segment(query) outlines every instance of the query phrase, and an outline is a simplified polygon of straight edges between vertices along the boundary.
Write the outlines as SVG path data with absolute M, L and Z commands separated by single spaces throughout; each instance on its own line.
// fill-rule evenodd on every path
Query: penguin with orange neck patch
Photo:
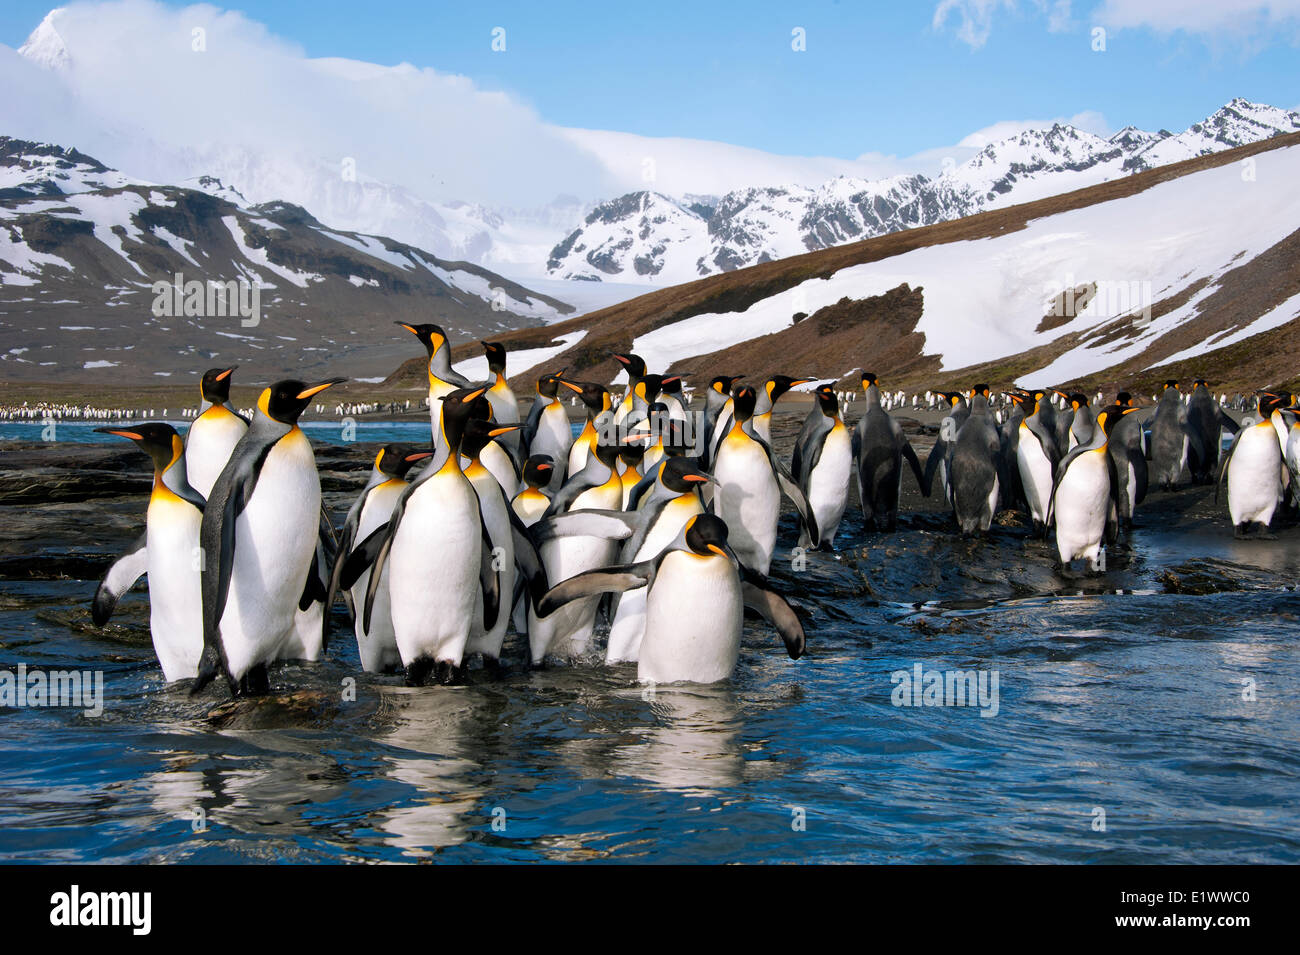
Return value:
M 92 607 L 92 619 L 101 626 L 109 620 L 119 598 L 143 574 L 149 575 L 150 629 L 155 651 L 167 682 L 196 677 L 203 646 L 203 624 L 199 574 L 196 563 L 205 500 L 188 482 L 184 444 L 174 428 L 164 423 L 148 423 L 126 427 L 103 427 L 94 430 L 129 439 L 150 456 L 154 466 L 154 482 L 147 513 L 145 535 L 112 566 L 97 591 Z
M 211 369 L 205 372 L 201 380 L 201 399 L 200 412 L 185 436 L 186 465 L 189 482 L 202 496 L 207 496 L 235 446 L 247 430 L 248 422 L 229 405 L 229 390 L 235 367 Z
M 218 675 L 224 675 L 232 694 L 255 693 L 267 689 L 266 665 L 276 658 L 294 630 L 295 616 L 312 574 L 320 530 L 321 501 L 320 482 L 311 445 L 296 422 L 315 395 L 346 379 L 336 378 L 312 385 L 294 380 L 282 380 L 261 392 L 252 422 L 214 484 L 205 509 L 200 534 L 202 557 L 203 652 L 194 689 L 196 693 Z

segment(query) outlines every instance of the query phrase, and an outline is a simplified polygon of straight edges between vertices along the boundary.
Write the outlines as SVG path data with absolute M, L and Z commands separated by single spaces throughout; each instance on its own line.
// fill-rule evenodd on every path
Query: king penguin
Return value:
M 856 466 L 858 492 L 865 523 L 874 525 L 877 530 L 892 532 L 896 529 L 903 471 L 901 462 L 906 459 L 924 495 L 928 497 L 929 492 L 919 460 L 898 423 L 883 406 L 876 375 L 864 372 L 860 378 L 865 397 L 865 410 L 856 427 L 852 440 L 852 459 Z M 818 524 L 824 536 L 832 533 L 819 515 Z
M 221 673 L 234 694 L 266 689 L 266 664 L 275 659 L 293 629 L 295 615 L 313 573 L 313 563 L 320 534 L 321 502 L 320 484 L 311 445 L 296 423 L 314 395 L 346 379 L 335 378 L 311 386 L 291 379 L 278 382 L 261 392 L 252 422 L 213 486 L 201 524 L 203 631 L 203 654 L 194 688 L 196 692 Z
M 517 398 L 509 385 L 506 375 L 506 347 L 499 342 L 481 341 L 486 356 L 489 370 L 490 383 L 486 396 L 492 407 L 494 419 L 498 422 L 520 422 Z M 503 434 L 499 442 L 510 454 L 514 460 L 521 461 L 520 436 L 517 429 Z M 508 489 L 507 494 L 513 494 L 515 489 Z
M 1129 412 L 1137 410 L 1129 392 L 1118 392 L 1115 404 L 1108 409 L 1110 428 L 1107 438 L 1107 448 L 1115 467 L 1117 507 L 1119 526 L 1127 530 L 1132 527 L 1137 506 L 1144 501 L 1147 490 L 1148 474 L 1143 427 L 1138 415 Z
M 1043 391 L 1011 394 L 1012 399 L 1024 409 L 1024 415 L 1018 424 L 1018 440 L 1016 444 L 1016 457 L 1021 486 L 1027 503 L 1035 534 L 1045 535 L 1047 530 L 1047 515 L 1050 505 L 1050 496 L 1056 470 L 1060 460 L 1055 436 L 1049 428 L 1042 412 L 1051 405 Z
M 564 402 L 558 396 L 558 391 L 563 374 L 563 370 L 554 374 L 547 374 L 538 378 L 536 387 L 537 395 L 532 404 L 528 418 L 521 432 L 521 443 L 529 456 L 542 455 L 550 458 L 554 462 L 547 491 L 552 494 L 558 491 L 564 482 L 573 436 Z
M 406 671 L 407 685 L 423 685 L 433 678 L 444 684 L 458 680 L 466 645 L 475 627 L 492 629 L 510 596 L 501 594 L 491 538 L 473 485 L 462 469 L 460 450 L 475 401 L 486 391 L 486 386 L 456 390 L 443 395 L 437 454 L 431 463 L 398 499 L 388 523 L 371 534 L 351 559 L 372 567 L 362 620 L 369 629 L 379 585 L 387 584 L 395 641 Z
M 1189 464 L 1195 484 L 1208 484 L 1214 479 L 1220 453 L 1222 432 L 1226 430 L 1229 434 L 1236 435 L 1239 426 L 1223 410 L 1208 389 L 1206 381 L 1197 378 L 1187 402 L 1187 428 L 1197 437 L 1194 443 L 1202 452 Z
M 402 322 L 396 323 L 416 336 L 425 347 L 428 357 L 427 375 L 428 379 L 428 400 L 433 440 L 435 444 L 441 439 L 441 409 L 443 397 L 454 390 L 474 387 L 468 379 L 453 370 L 450 359 L 451 345 L 444 330 L 437 324 L 423 324 L 415 325 Z
M 1060 461 L 1051 494 L 1049 519 L 1054 519 L 1058 554 L 1062 565 L 1068 566 L 1075 559 L 1086 559 L 1091 571 L 1104 571 L 1103 541 L 1114 541 L 1117 531 L 1117 485 L 1114 462 L 1107 449 L 1107 431 L 1114 423 L 1109 409 L 1098 414 L 1091 441 L 1077 446 Z
M 1229 510 L 1236 538 L 1266 537 L 1275 510 L 1282 498 L 1283 490 L 1281 479 L 1283 462 L 1272 415 L 1285 402 L 1275 393 L 1260 391 L 1257 404 L 1258 420 L 1239 429 L 1225 457 L 1219 477 L 1219 487 L 1227 477 Z
M 150 456 L 154 466 L 154 482 L 147 511 L 145 537 L 113 565 L 95 595 L 91 617 L 101 626 L 109 620 L 119 597 L 144 573 L 148 576 L 151 636 L 156 654 L 167 682 L 196 677 L 203 648 L 203 617 L 198 564 L 200 530 L 205 500 L 188 482 L 185 446 L 176 431 L 165 423 L 148 423 L 126 427 L 107 427 L 94 430 L 127 438 Z
M 248 422 L 229 405 L 229 392 L 232 375 L 236 367 L 206 370 L 201 380 L 201 398 L 200 413 L 191 426 L 185 438 L 188 479 L 191 486 L 206 498 L 234 448 L 247 430 Z
M 749 431 L 767 444 L 771 446 L 771 419 L 776 403 L 795 387 L 812 382 L 812 378 L 793 378 L 783 375 L 773 375 L 764 382 L 757 395 L 755 409 L 749 423 Z
M 936 392 L 949 404 L 949 413 L 940 423 L 940 431 L 925 463 L 923 488 L 934 489 L 936 480 L 950 506 L 952 501 L 952 492 L 950 481 L 949 465 L 952 453 L 952 442 L 969 414 L 969 406 L 964 395 L 959 392 Z M 951 420 L 951 426 L 945 431 L 943 420 Z
M 572 601 L 590 599 L 596 594 L 646 588 L 645 626 L 638 661 L 638 681 L 650 684 L 686 682 L 706 684 L 727 679 L 734 671 L 739 655 L 745 608 L 755 610 L 776 627 L 792 660 L 802 656 L 807 641 L 801 622 L 788 603 L 772 591 L 765 580 L 749 573 L 727 546 L 728 528 L 724 521 L 709 513 L 691 517 L 670 545 L 650 560 L 593 570 L 556 585 L 541 601 L 540 611 L 548 614 Z
M 622 482 L 617 469 L 620 445 L 600 440 L 595 446 L 583 470 L 571 476 L 553 499 L 544 517 L 549 518 L 575 511 L 589 510 L 620 511 L 623 498 Z M 574 603 L 549 616 L 541 616 L 534 609 L 528 617 L 528 633 L 532 663 L 540 666 L 548 655 L 571 659 L 586 653 L 595 627 L 597 600 Z M 617 542 L 605 536 L 577 533 L 546 541 L 539 546 L 539 553 L 548 581 L 556 582 L 597 567 L 612 563 L 618 551 Z M 613 425 L 602 421 L 598 427 L 601 432 Z
M 832 385 L 827 382 L 814 390 L 814 403 L 793 448 L 790 473 L 800 489 L 815 519 L 815 525 L 820 532 L 821 546 L 834 551 L 834 538 L 847 505 L 849 478 L 852 467 L 854 442 L 840 417 L 839 402 Z M 801 519 L 798 546 L 806 549 L 813 546 L 811 534 Z
M 951 447 L 947 469 L 953 509 L 962 537 L 988 532 L 998 507 L 999 489 L 997 462 L 1000 446 L 1000 440 L 988 406 L 989 387 L 981 384 L 972 389 L 968 415 L 958 429 L 952 415 L 941 422 L 940 437 Z
M 535 539 L 542 543 L 557 537 L 586 534 L 624 540 L 618 562 L 631 563 L 652 559 L 676 539 L 685 523 L 704 511 L 698 490 L 711 479 L 691 458 L 666 458 L 647 478 L 647 491 L 639 498 L 639 508 L 622 512 L 589 510 L 573 511 L 549 519 L 534 527 Z M 633 587 L 614 599 L 606 657 L 607 665 L 637 661 L 645 627 L 646 595 L 644 588 Z
M 758 398 L 753 388 L 743 385 L 733 392 L 733 424 L 719 443 L 713 470 L 716 486 L 711 504 L 713 512 L 726 522 L 734 551 L 749 569 L 764 575 L 768 574 L 776 544 L 781 494 L 789 496 L 808 530 L 811 547 L 820 545 L 820 531 L 803 493 L 794 478 L 775 456 L 767 443 L 751 434 L 747 427 Z
M 369 480 L 347 514 L 332 572 L 326 605 L 332 608 L 334 595 L 339 591 L 344 568 L 353 548 L 389 521 L 397 501 L 408 487 L 406 476 L 415 464 L 432 456 L 433 449 L 421 449 L 406 445 L 390 444 L 381 448 L 375 458 Z M 354 631 L 363 668 L 366 672 L 384 673 L 401 669 L 401 660 L 394 637 L 386 586 L 381 585 L 377 593 L 369 629 L 365 628 L 362 612 L 371 570 L 367 567 L 345 588 L 353 618 Z
M 710 464 L 718 442 L 722 435 L 721 428 L 723 423 L 732 416 L 732 401 L 731 392 L 733 385 L 743 377 L 721 375 L 712 378 L 706 391 L 703 430 L 700 446 L 701 463 L 706 469 Z
M 1189 459 L 1198 459 L 1202 453 L 1198 437 L 1189 430 L 1187 409 L 1176 381 L 1168 380 L 1164 384 L 1151 425 L 1151 479 L 1166 491 L 1174 490 Z

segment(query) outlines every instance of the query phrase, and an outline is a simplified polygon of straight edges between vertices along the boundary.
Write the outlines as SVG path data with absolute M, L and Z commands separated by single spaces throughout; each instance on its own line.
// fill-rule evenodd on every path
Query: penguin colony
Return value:
M 776 630 L 792 660 L 804 654 L 806 637 L 799 617 L 767 580 L 776 549 L 782 497 L 795 505 L 799 548 L 833 549 L 854 482 L 868 527 L 896 529 L 904 461 L 925 496 L 942 493 L 963 536 L 986 532 L 1000 507 L 1022 509 L 1045 538 L 1054 528 L 1059 559 L 1104 569 L 1104 545 L 1128 526 L 1152 479 L 1170 487 L 1185 466 L 1196 481 L 1212 481 L 1222 430 L 1236 436 L 1218 472 L 1238 535 L 1264 534 L 1277 506 L 1300 479 L 1300 411 L 1289 394 L 1258 393 L 1258 417 L 1236 425 L 1199 380 L 1185 402 L 1175 382 L 1167 382 L 1147 435 L 1126 392 L 1094 415 L 1088 395 L 1058 393 L 1070 410 L 1058 409 L 1048 391 L 1011 391 L 1005 417 L 987 387 L 926 394 L 949 407 L 933 450 L 923 465 L 888 409 L 905 404 L 902 393 L 883 394 L 874 375 L 862 374 L 865 411 L 851 429 L 840 410 L 852 397 L 820 384 L 788 466 L 771 450 L 771 414 L 781 396 L 813 379 L 773 376 L 756 387 L 722 374 L 708 382 L 702 415 L 692 417 L 681 377 L 654 374 L 636 354 L 616 355 L 628 379 L 623 395 L 559 372 L 541 376 L 526 421 L 507 382 L 505 348 L 485 341 L 490 379 L 472 383 L 452 369 L 448 337 L 438 325 L 401 323 L 427 350 L 431 442 L 426 446 L 386 445 L 377 452 L 368 480 L 337 532 L 324 513 L 314 455 L 297 419 L 338 378 L 312 383 L 285 379 L 264 390 L 247 416 L 229 405 L 233 367 L 205 372 L 193 423 L 183 438 L 168 424 L 142 421 L 95 429 L 131 440 L 149 455 L 155 469 L 144 534 L 110 568 L 93 598 L 92 619 L 103 626 L 123 593 L 147 574 L 154 648 L 167 681 L 192 680 L 194 693 L 220 677 L 234 696 L 266 691 L 269 666 L 281 660 L 317 661 L 326 650 L 331 608 L 343 597 L 365 671 L 404 672 L 409 685 L 457 682 L 473 656 L 495 671 L 510 629 L 526 641 L 530 663 L 583 657 L 596 647 L 598 619 L 607 620 L 606 663 L 635 663 L 642 683 L 713 682 L 729 678 L 738 660 L 744 612 L 756 612 Z M 581 402 L 587 421 L 575 439 L 564 399 Z

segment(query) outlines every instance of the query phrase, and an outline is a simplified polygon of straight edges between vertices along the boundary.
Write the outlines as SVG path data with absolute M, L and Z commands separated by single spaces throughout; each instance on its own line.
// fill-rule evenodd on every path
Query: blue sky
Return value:
M 850 157 L 873 151 L 905 156 L 948 143 L 1000 120 L 1042 120 L 1096 111 L 1111 129 L 1127 124 L 1182 129 L 1236 95 L 1290 108 L 1300 105 L 1300 61 L 1295 13 L 1275 21 L 1219 13 L 1214 3 L 1112 0 L 1065 3 L 1060 0 L 948 0 L 942 24 L 935 26 L 936 3 L 772 2 L 540 3 L 267 0 L 234 8 L 312 56 L 336 56 L 387 64 L 405 62 L 467 76 L 480 88 L 502 90 L 532 106 L 544 121 L 560 125 L 716 140 L 777 153 Z M 6 0 L 0 10 L 0 42 L 17 47 L 52 5 L 31 0 Z M 1099 22 L 1137 25 L 1109 29 L 1105 52 L 1092 51 L 1090 29 Z M 491 51 L 491 30 L 506 29 L 506 52 Z M 791 30 L 806 30 L 807 51 L 791 50 Z M 1274 9 L 1295 11 L 1300 4 L 1274 0 Z

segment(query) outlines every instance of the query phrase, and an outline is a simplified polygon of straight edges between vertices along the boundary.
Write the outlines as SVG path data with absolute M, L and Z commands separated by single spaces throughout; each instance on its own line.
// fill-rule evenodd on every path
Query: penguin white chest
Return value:
M 732 434 L 721 442 L 714 471 L 716 482 L 713 505 L 716 513 L 727 523 L 729 543 L 747 566 L 763 574 L 768 572 L 775 547 L 780 501 L 780 490 L 766 452 L 758 443 L 743 436 Z
M 819 460 L 809 479 L 809 505 L 812 509 L 823 541 L 832 544 L 835 532 L 841 520 L 847 502 L 848 484 L 852 468 L 852 445 L 848 430 L 837 422 L 830 432 L 826 435 Z
M 188 481 L 205 499 L 209 496 L 213 485 L 225 466 L 235 446 L 247 430 L 247 426 L 241 418 L 223 408 L 211 408 L 195 421 L 186 437 L 186 468 Z
M 201 515 L 197 508 L 167 492 L 155 492 L 149 505 L 147 519 L 147 550 L 151 631 L 154 647 L 167 682 L 196 677 L 203 644 L 201 595 L 198 556 Z
M 1281 494 L 1281 456 L 1274 426 L 1268 421 L 1244 429 L 1228 464 L 1227 477 L 1230 516 L 1235 526 L 1250 521 L 1269 524 Z
M 1054 508 L 1058 554 L 1064 564 L 1078 558 L 1086 558 L 1095 569 L 1099 565 L 1100 549 L 1110 511 L 1110 475 L 1106 448 L 1085 452 L 1073 461 L 1058 485 Z
M 381 581 L 375 595 L 370 631 L 365 631 L 363 610 L 371 571 L 368 567 L 358 579 L 351 590 L 352 600 L 356 613 L 354 630 L 363 667 L 368 672 L 380 672 L 400 663 L 392 626 L 389 595 L 386 581 Z M 396 502 L 406 488 L 406 483 L 394 480 L 386 482 L 371 491 L 358 518 L 356 543 L 366 540 L 373 532 L 390 519 Z M 387 577 L 388 570 L 386 566 L 383 573 Z
M 229 593 L 221 624 L 222 636 L 232 674 L 241 675 L 250 667 L 273 658 L 293 624 L 298 602 L 304 589 L 319 531 L 320 487 L 313 454 L 307 438 L 297 428 L 273 446 L 264 460 L 253 495 L 236 522 L 235 549 Z
M 405 665 L 422 658 L 460 665 L 481 596 L 479 573 L 482 545 L 482 529 L 478 500 L 470 483 L 458 469 L 450 466 L 420 482 L 408 499 L 402 520 L 393 538 L 388 559 L 388 584 L 395 639 Z
M 702 557 L 682 551 L 673 551 L 664 557 L 647 598 L 646 625 L 638 665 L 638 678 L 641 682 L 664 683 L 684 682 L 711 683 L 729 678 L 737 663 L 741 639 L 743 606 L 737 570 L 729 559 L 719 556 Z
M 1017 462 L 1026 497 L 1034 519 L 1040 522 L 1045 521 L 1053 482 L 1053 472 L 1052 465 L 1038 437 L 1029 427 L 1021 423 L 1017 448 Z

